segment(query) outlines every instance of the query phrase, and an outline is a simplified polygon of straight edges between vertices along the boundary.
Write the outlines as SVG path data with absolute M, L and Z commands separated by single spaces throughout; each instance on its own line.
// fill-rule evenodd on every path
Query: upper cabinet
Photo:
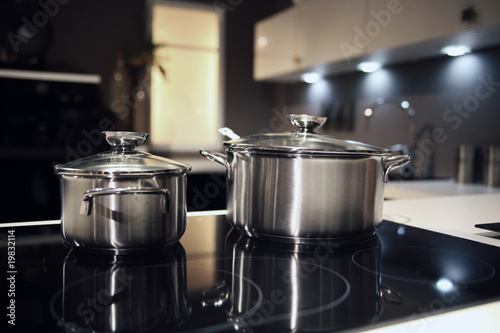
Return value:
M 385 65 L 439 55 L 443 47 L 453 44 L 462 44 L 474 49 L 500 44 L 500 1 L 495 0 L 308 0 L 257 23 L 255 29 L 254 79 L 276 81 L 298 81 L 304 72 L 313 71 L 323 75 L 332 75 L 356 70 L 357 64 L 362 61 L 377 61 Z
M 277 78 L 328 61 L 344 61 L 344 56 L 339 46 L 346 36 L 345 31 L 347 26 L 357 25 L 362 26 L 364 14 L 364 1 L 344 1 L 317 0 L 313 1 L 307 1 L 257 23 L 255 29 L 254 79 L 263 80 Z
M 302 40 L 301 41 L 301 51 L 303 59 L 302 64 L 305 68 L 310 67 L 323 62 L 328 59 L 330 61 L 341 61 L 345 59 L 345 56 L 340 45 L 347 41 L 346 27 L 362 26 L 364 21 L 364 1 L 339 1 L 319 0 L 317 1 L 309 1 L 296 8 L 299 13 L 300 20 L 296 29 L 300 27 Z
M 294 8 L 287 10 L 267 20 L 263 21 L 256 25 L 255 30 L 256 31 L 254 45 L 255 54 L 254 61 L 254 77 L 258 80 L 277 76 L 297 70 L 301 68 L 300 64 L 302 56 L 300 52 L 302 40 L 299 34 L 301 29 L 297 23 L 299 22 L 298 11 Z

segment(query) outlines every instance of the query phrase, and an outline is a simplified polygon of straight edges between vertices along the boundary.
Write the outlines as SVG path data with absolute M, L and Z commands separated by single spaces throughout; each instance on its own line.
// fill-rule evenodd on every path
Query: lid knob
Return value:
M 115 131 L 105 131 L 101 133 L 103 133 L 107 142 L 116 150 L 119 152 L 132 152 L 136 146 L 142 145 L 147 139 L 149 135 L 148 133 L 133 132 Z
M 314 130 L 321 127 L 326 121 L 327 117 L 314 116 L 303 114 L 289 114 L 288 117 L 291 123 L 295 126 L 299 128 L 299 132 L 306 133 L 314 133 Z

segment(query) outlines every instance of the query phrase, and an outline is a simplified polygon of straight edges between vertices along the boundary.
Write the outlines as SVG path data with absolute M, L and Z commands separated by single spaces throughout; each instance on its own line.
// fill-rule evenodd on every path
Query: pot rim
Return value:
M 78 177 L 79 176 L 86 177 L 84 176 L 93 177 L 111 178 L 126 177 L 136 176 L 139 177 L 149 177 L 158 175 L 169 174 L 186 174 L 192 170 L 191 166 L 184 168 L 175 169 L 167 170 L 157 170 L 137 171 L 139 170 L 131 171 L 96 171 L 76 169 L 66 168 L 61 168 L 62 165 L 58 165 L 54 166 L 56 175 L 66 175 Z
M 362 156 L 389 156 L 393 153 L 390 149 L 371 150 L 362 151 L 358 150 L 350 150 L 336 151 L 324 149 L 325 150 L 317 149 L 303 149 L 295 147 L 286 147 L 282 146 L 278 147 L 262 146 L 256 146 L 252 147 L 239 145 L 228 142 L 223 143 L 227 151 L 236 152 L 261 153 L 265 154 L 288 155 L 305 155 L 313 157 L 315 156 L 319 157 L 332 156 L 340 157 L 343 156 L 347 157 Z

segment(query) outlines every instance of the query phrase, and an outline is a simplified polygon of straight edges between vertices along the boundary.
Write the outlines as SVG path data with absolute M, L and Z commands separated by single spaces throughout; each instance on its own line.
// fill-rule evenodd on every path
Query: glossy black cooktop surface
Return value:
M 186 233 L 178 244 L 162 251 L 116 257 L 75 252 L 64 245 L 59 225 L 0 228 L 2 283 L 2 332 L 231 332 L 324 332 L 368 329 L 500 299 L 500 248 L 427 231 L 400 224 L 384 221 L 373 238 L 343 245 L 325 241 L 317 244 L 297 246 L 247 238 L 230 228 L 223 215 L 189 216 Z

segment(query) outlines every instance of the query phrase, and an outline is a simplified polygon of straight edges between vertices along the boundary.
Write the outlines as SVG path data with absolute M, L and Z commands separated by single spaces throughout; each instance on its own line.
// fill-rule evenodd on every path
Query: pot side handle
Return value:
M 133 187 L 127 187 L 125 188 L 97 188 L 86 191 L 82 198 L 82 202 L 80 208 L 80 214 L 85 215 L 90 215 L 92 211 L 93 203 L 92 199 L 97 196 L 108 195 L 136 194 L 155 194 L 164 195 L 163 213 L 169 213 L 170 194 L 168 189 L 162 188 Z
M 227 159 L 226 155 L 217 152 L 209 151 L 202 149 L 199 150 L 200 154 L 210 160 L 218 163 L 224 166 L 226 169 L 228 177 L 229 179 L 230 169 L 230 165 Z
M 385 161 L 384 171 L 383 178 L 384 183 L 387 183 L 388 181 L 389 172 L 393 169 L 398 168 L 405 165 L 410 162 L 410 156 L 408 155 L 399 155 L 395 156 L 392 156 L 387 158 Z

